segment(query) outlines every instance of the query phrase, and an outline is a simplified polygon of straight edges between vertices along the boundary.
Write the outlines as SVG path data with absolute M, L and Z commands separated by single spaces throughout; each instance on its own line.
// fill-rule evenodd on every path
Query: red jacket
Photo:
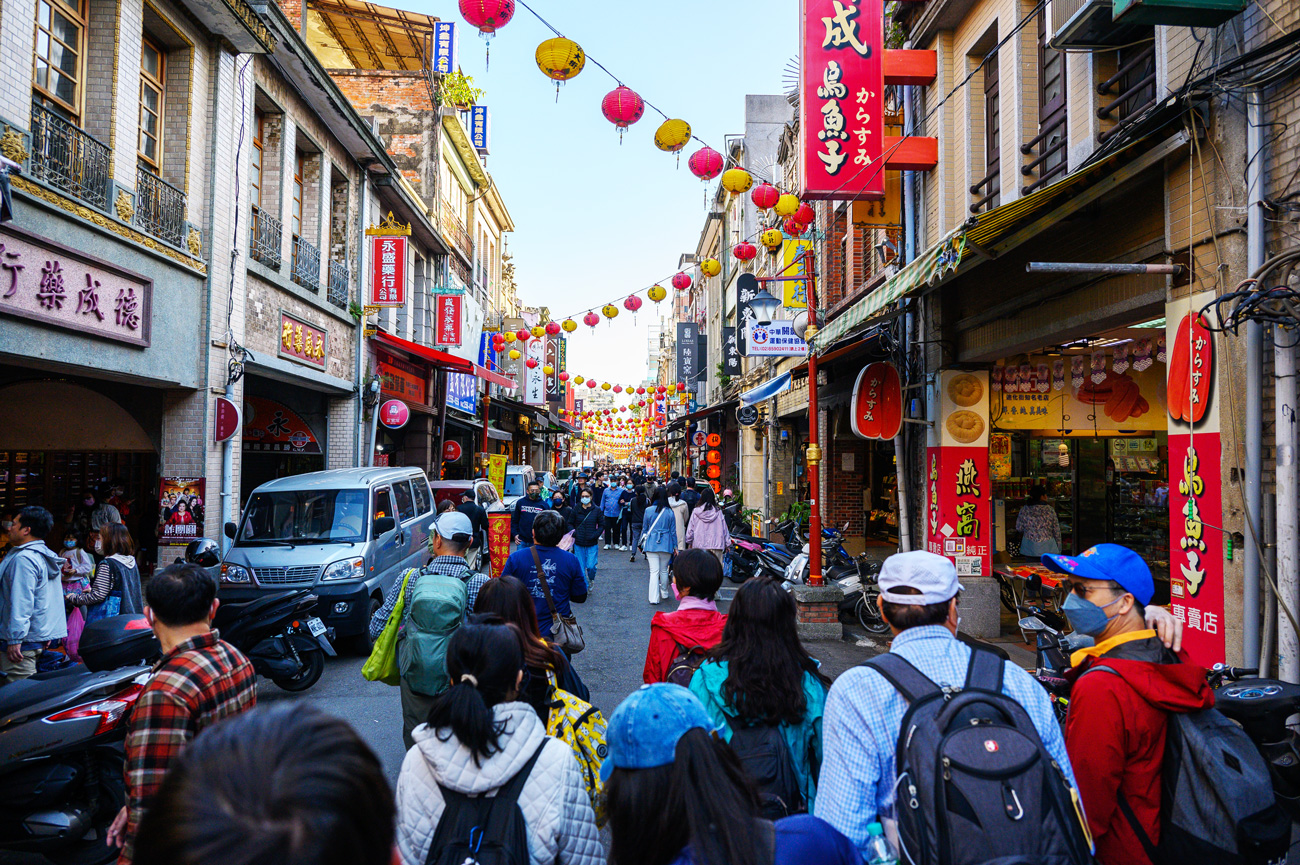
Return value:
M 650 638 L 643 675 L 644 683 L 664 682 L 672 661 L 678 655 L 678 645 L 690 648 L 697 646 L 709 650 L 720 642 L 727 617 L 713 608 L 704 608 L 704 603 L 683 596 L 681 603 L 685 608 L 669 613 L 659 612 L 652 617 Z
M 1214 694 L 1205 681 L 1205 669 L 1188 662 L 1184 652 L 1176 658 L 1162 646 L 1154 631 L 1141 631 L 1103 642 L 1072 670 L 1073 685 L 1065 730 L 1065 742 L 1096 847 L 1096 861 L 1102 865 L 1146 865 L 1149 861 L 1136 835 L 1116 802 L 1121 790 L 1154 845 L 1159 843 L 1162 765 L 1165 746 L 1167 714 L 1193 711 L 1214 706 Z M 1120 675 L 1099 671 L 1083 675 L 1090 666 L 1102 663 Z

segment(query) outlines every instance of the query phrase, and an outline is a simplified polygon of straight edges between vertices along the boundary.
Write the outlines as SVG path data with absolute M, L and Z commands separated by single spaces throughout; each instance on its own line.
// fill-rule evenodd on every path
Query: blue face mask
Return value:
M 1099 606 L 1071 592 L 1066 599 L 1061 608 L 1072 625 L 1076 630 L 1084 634 L 1095 637 L 1101 634 L 1106 628 L 1113 617 L 1109 616 L 1104 612 L 1106 608 L 1122 600 L 1123 595 L 1104 606 Z

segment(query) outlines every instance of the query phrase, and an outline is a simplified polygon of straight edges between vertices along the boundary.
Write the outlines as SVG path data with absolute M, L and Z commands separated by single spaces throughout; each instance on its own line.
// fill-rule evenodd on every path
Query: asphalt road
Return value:
M 672 598 L 653 608 L 647 603 L 648 567 L 640 554 L 632 564 L 628 552 L 601 549 L 596 582 L 586 604 L 573 606 L 584 631 L 587 648 L 573 662 L 591 692 L 592 702 L 608 716 L 621 700 L 643 683 L 641 677 L 649 635 L 649 622 L 655 611 L 676 609 Z M 360 672 L 365 659 L 349 655 L 328 660 L 322 679 L 305 694 L 288 694 L 266 680 L 260 680 L 259 701 L 293 700 L 313 703 L 351 723 L 381 758 L 390 782 L 395 783 L 405 753 L 401 737 L 400 701 L 397 687 L 364 681 Z M 832 677 L 874 653 L 874 646 L 851 639 L 845 641 L 809 643 L 808 651 L 823 662 L 823 668 Z M 720 594 L 720 606 L 724 611 L 736 587 L 728 582 Z

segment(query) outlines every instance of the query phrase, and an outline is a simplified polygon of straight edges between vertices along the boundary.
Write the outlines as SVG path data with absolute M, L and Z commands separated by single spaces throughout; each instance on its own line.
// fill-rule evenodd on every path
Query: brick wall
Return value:
M 87 16 L 86 68 L 84 81 L 81 125 L 83 129 L 106 145 L 112 146 L 113 128 L 113 100 L 118 4 L 115 0 L 90 0 L 86 6 Z M 21 66 L 8 68 L 31 69 L 30 53 Z M 18 80 L 23 80 L 23 76 L 15 75 Z
M 203 445 L 206 440 L 205 417 L 205 393 L 201 391 L 168 391 L 164 399 L 164 409 L 162 421 L 162 446 L 159 473 L 164 476 L 198 476 L 204 474 Z
M 436 209 L 438 196 L 438 120 L 425 78 L 408 73 L 364 70 L 330 70 L 330 75 L 359 113 L 373 118 L 385 147 L 404 177 L 430 209 Z
M 351 320 L 327 311 L 317 302 L 312 302 L 287 289 L 272 284 L 251 273 L 247 279 L 247 320 L 243 344 L 255 352 L 274 357 L 278 355 L 280 335 L 281 310 L 314 326 L 322 328 L 328 333 L 326 374 L 351 381 L 354 377 L 356 329 Z
M 327 416 L 328 438 L 325 468 L 329 469 L 354 467 L 357 463 L 356 448 L 356 399 L 351 397 L 329 399 L 327 403 Z
M 862 536 L 865 531 L 862 494 L 869 484 L 869 464 L 873 443 L 851 437 L 832 437 L 823 468 L 828 490 L 824 520 L 827 526 L 841 527 L 847 522 L 849 526 L 846 536 Z M 844 426 L 843 414 L 849 409 L 842 408 L 830 413 L 832 429 L 828 433 L 835 432 Z M 844 454 L 851 454 L 852 470 L 844 470 Z
M 34 43 L 35 0 L 6 0 L 0 11 L 0 67 L 9 70 L 30 70 Z M 31 93 L 30 76 L 22 74 L 11 73 L 0 76 L 0 117 L 29 129 Z

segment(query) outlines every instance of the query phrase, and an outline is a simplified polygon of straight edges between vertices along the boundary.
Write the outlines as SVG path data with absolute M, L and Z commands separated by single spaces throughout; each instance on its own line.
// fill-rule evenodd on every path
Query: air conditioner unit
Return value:
M 1132 43 L 1150 35 L 1143 25 L 1129 22 L 1117 22 L 1113 20 L 1113 10 L 1114 0 L 1050 0 L 1049 21 L 1052 35 L 1049 41 L 1052 48 L 1092 48 L 1104 51 Z

